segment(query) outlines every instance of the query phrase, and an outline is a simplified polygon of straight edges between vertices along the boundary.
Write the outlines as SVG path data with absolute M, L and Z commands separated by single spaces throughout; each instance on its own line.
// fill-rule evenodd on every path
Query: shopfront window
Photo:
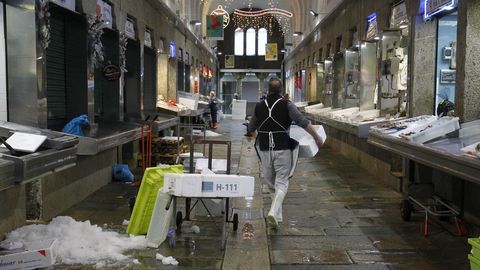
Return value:
M 254 29 L 252 28 L 251 28 L 246 31 L 246 55 L 249 56 L 254 56 L 256 53 L 256 33 Z
M 261 28 L 258 32 L 258 55 L 261 56 L 265 55 L 267 41 L 267 37 L 268 37 L 267 31 L 265 28 Z
M 242 29 L 241 28 L 237 28 L 235 31 L 234 42 L 234 47 L 235 55 L 239 56 L 243 56 L 244 54 L 244 33 Z

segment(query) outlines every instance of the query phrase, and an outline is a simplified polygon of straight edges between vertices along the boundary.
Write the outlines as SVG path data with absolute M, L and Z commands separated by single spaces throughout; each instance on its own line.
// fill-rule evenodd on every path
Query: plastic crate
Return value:
M 480 259 L 476 257 L 471 254 L 469 254 L 468 257 L 470 261 L 471 270 L 480 270 Z
M 471 254 L 477 258 L 479 261 L 480 259 L 480 238 L 470 238 L 469 240 L 468 238 L 468 242 L 472 247 Z
M 142 179 L 141 185 L 137 196 L 127 231 L 128 234 L 137 235 L 147 234 L 157 197 L 159 189 L 163 187 L 164 183 L 164 175 L 167 173 L 175 173 L 179 174 L 183 173 L 183 165 L 173 165 L 175 166 L 161 167 L 157 167 L 147 168 Z

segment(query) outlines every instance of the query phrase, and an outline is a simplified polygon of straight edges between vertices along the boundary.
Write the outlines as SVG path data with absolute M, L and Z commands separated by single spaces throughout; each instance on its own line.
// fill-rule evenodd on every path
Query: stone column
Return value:
M 266 78 L 268 74 L 266 73 L 255 73 L 256 76 L 259 80 L 259 100 L 262 97 L 265 91 L 264 83 Z
M 236 80 L 236 94 L 237 92 L 239 96 L 242 97 L 242 90 L 243 86 L 242 81 L 245 77 L 247 75 L 244 73 L 234 73 L 234 76 Z
M 410 31 L 411 45 L 409 49 L 409 77 L 410 81 L 409 88 L 409 116 L 415 116 L 429 114 L 434 114 L 433 110 L 435 101 L 435 78 L 436 56 L 437 26 L 437 20 L 434 18 L 428 22 L 423 21 L 423 15 L 419 10 L 420 1 L 416 0 L 406 2 L 410 21 Z
M 458 10 L 457 57 L 456 61 L 457 65 L 456 92 L 455 102 L 456 106 L 456 114 L 460 116 L 462 122 L 467 122 L 480 118 L 480 92 L 478 88 L 480 84 L 480 65 L 478 64 L 480 60 L 480 2 L 477 0 L 466 0 L 464 1 L 459 1 Z

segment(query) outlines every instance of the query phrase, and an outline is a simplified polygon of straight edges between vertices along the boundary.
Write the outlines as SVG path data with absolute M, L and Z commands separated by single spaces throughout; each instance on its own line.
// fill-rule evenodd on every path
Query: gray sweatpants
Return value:
M 263 175 L 264 183 L 268 185 L 271 189 L 272 188 L 281 190 L 287 194 L 289 182 L 289 175 L 292 168 L 292 150 L 279 150 L 277 151 L 259 151 L 259 155 L 261 160 L 261 171 Z

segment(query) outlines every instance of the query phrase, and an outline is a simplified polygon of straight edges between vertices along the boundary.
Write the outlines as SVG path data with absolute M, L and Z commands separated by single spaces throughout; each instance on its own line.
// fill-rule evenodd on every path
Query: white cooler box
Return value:
M 313 137 L 307 132 L 302 128 L 298 126 L 291 126 L 290 131 L 290 137 L 298 142 L 299 142 L 299 157 L 304 158 L 310 158 L 315 156 L 319 150 L 317 145 Z M 314 127 L 317 132 L 323 140 L 325 142 L 327 138 L 324 128 L 320 125 L 314 125 Z
M 189 174 L 165 174 L 164 179 L 164 191 L 172 195 L 182 197 L 194 197 L 198 198 L 203 197 L 209 198 L 232 197 L 249 197 L 254 195 L 254 177 L 231 175 L 211 175 Z

